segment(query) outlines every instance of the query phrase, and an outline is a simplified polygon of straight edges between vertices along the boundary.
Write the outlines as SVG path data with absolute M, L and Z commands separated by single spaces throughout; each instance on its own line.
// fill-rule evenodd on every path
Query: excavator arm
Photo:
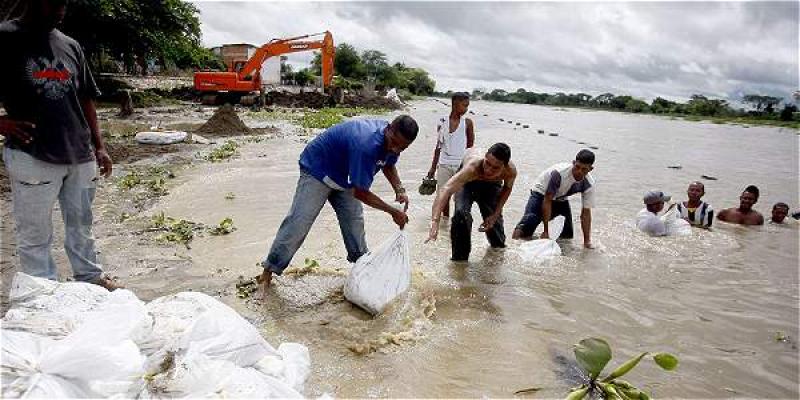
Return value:
M 323 87 L 328 87 L 332 81 L 333 71 L 333 62 L 335 51 L 332 34 L 327 31 L 322 33 L 307 35 L 284 39 L 275 39 L 260 47 L 242 68 L 239 72 L 239 79 L 244 80 L 249 78 L 255 80 L 260 79 L 260 69 L 263 64 L 268 58 L 285 54 L 313 50 L 321 50 L 322 70 Z M 318 35 L 324 35 L 323 40 L 303 40 Z
M 258 48 L 255 53 L 242 67 L 238 72 L 231 70 L 223 72 L 207 71 L 196 72 L 194 76 L 195 89 L 201 92 L 210 93 L 229 92 L 243 94 L 261 91 L 261 76 L 260 72 L 263 64 L 268 58 L 290 53 L 313 50 L 321 50 L 323 89 L 329 89 L 332 82 L 335 51 L 332 35 L 329 31 L 320 33 L 281 39 L 274 39 Z M 312 40 L 308 38 L 323 36 L 318 40 Z

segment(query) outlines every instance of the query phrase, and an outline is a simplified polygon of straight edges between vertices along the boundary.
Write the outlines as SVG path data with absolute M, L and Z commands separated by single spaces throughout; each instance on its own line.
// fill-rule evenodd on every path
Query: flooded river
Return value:
M 798 229 L 796 225 L 746 228 L 716 222 L 713 231 L 695 230 L 689 237 L 649 238 L 637 231 L 634 222 L 644 190 L 664 189 L 683 201 L 688 184 L 706 174 L 719 179 L 706 181 L 706 199 L 718 210 L 737 205 L 740 192 L 747 184 L 758 184 L 762 194 L 756 208 L 766 215 L 775 201 L 798 205 L 798 137 L 796 131 L 692 122 L 646 116 L 473 101 L 477 145 L 485 148 L 499 140 L 509 144 L 520 175 L 505 210 L 508 236 L 522 213 L 533 179 L 550 164 L 572 160 L 578 149 L 595 146 L 598 206 L 593 213 L 593 250 L 583 250 L 576 220 L 576 240 L 563 243 L 564 256 L 544 262 L 524 263 L 518 254 L 519 243 L 510 240 L 505 251 L 492 251 L 477 230 L 469 264 L 449 262 L 449 235 L 444 233 L 436 244 L 425 244 L 432 198 L 416 194 L 416 187 L 429 167 L 435 138 L 435 119 L 449 111 L 443 104 L 430 100 L 415 103 L 411 113 L 421 127 L 419 138 L 401 158 L 397 168 L 411 194 L 410 222 L 413 280 L 411 292 L 375 321 L 342 299 L 341 288 L 348 267 L 334 212 L 326 206 L 293 263 L 300 266 L 307 257 L 318 260 L 321 270 L 305 275 L 279 277 L 267 304 L 241 300 L 229 291 L 224 299 L 261 327 L 271 342 L 294 341 L 310 346 L 313 365 L 306 396 L 328 393 L 340 397 L 512 397 L 515 390 L 534 386 L 543 388 L 535 397 L 562 397 L 574 383 L 567 372 L 572 344 L 591 335 L 606 338 L 614 350 L 613 366 L 642 351 L 670 351 L 680 358 L 680 367 L 672 373 L 663 372 L 651 362 L 642 364 L 628 378 L 660 397 L 703 398 L 735 397 L 798 398 Z M 185 255 L 193 260 L 193 269 L 159 282 L 131 279 L 131 284 L 163 293 L 174 287 L 231 288 L 237 275 L 253 276 L 291 202 L 298 174 L 297 159 L 305 144 L 301 139 L 277 139 L 243 146 L 241 157 L 226 163 L 201 165 L 179 178 L 183 182 L 153 208 L 173 216 L 211 223 L 231 216 L 239 230 L 224 237 L 197 237 Z M 365 211 L 368 244 L 374 249 L 396 229 L 387 215 L 369 209 Z M 386 199 L 392 193 L 384 178 L 378 177 L 374 189 Z M 111 252 L 113 239 L 99 243 L 104 252 Z M 789 342 L 776 341 L 777 331 L 789 336 Z M 580 198 L 572 203 L 576 219 Z M 235 200 L 224 199 L 227 192 L 235 193 Z

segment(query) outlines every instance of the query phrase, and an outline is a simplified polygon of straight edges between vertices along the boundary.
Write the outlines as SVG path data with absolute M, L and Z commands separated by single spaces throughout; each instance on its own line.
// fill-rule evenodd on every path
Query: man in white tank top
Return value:
M 436 172 L 437 188 L 437 196 L 447 181 L 456 174 L 463 159 L 466 150 L 474 145 L 474 125 L 472 120 L 464 117 L 469 107 L 469 94 L 462 92 L 452 94 L 451 100 L 452 104 L 449 116 L 443 116 L 437 122 L 437 140 L 431 167 L 427 175 L 430 180 Z M 449 197 L 443 209 L 443 215 L 449 218 Z

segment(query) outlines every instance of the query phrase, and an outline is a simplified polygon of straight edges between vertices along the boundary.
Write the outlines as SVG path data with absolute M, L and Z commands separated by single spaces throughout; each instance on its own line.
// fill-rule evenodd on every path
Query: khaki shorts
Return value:
M 440 164 L 437 168 L 436 176 L 437 184 L 437 195 L 442 191 L 447 181 L 455 175 L 459 168 L 459 166 L 451 165 L 446 165 Z

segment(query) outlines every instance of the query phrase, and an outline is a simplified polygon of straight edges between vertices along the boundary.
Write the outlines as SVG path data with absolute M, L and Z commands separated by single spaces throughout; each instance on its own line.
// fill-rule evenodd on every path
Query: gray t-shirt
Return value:
M 76 41 L 57 30 L 46 33 L 29 31 L 18 19 L 0 23 L 0 46 L 3 56 L 0 65 L 0 99 L 10 119 L 31 122 L 36 125 L 31 143 L 27 145 L 10 137 L 6 142 L 6 146 L 23 151 L 42 161 L 59 164 L 72 164 L 88 162 L 94 159 L 94 154 L 90 128 L 82 111 L 80 98 L 94 99 L 100 94 L 85 59 L 82 49 Z

